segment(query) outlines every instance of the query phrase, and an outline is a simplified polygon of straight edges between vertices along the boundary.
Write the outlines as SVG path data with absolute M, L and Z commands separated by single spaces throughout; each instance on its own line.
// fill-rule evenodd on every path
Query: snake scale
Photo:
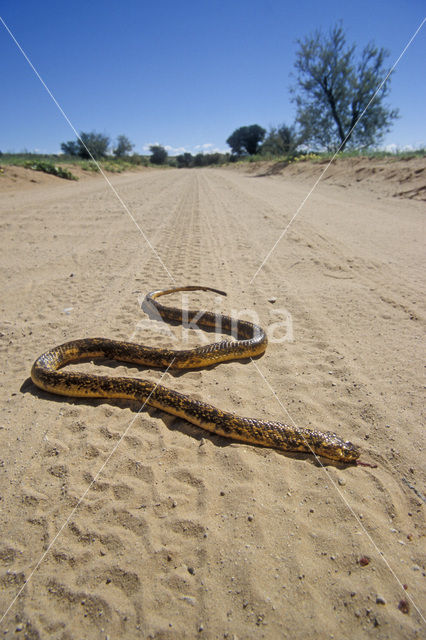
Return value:
M 134 343 L 102 338 L 89 338 L 70 341 L 46 352 L 35 361 L 31 373 L 32 380 L 40 389 L 56 394 L 73 397 L 120 398 L 134 400 L 158 408 L 214 433 L 232 439 L 287 451 L 307 452 L 345 463 L 359 463 L 360 450 L 355 445 L 328 431 L 319 431 L 276 422 L 246 418 L 191 398 L 159 384 L 138 378 L 101 376 L 79 372 L 59 371 L 62 367 L 76 361 L 102 357 L 110 359 L 166 369 L 191 369 L 204 367 L 226 361 L 258 356 L 263 354 L 267 345 L 267 337 L 262 328 L 250 322 L 207 311 L 202 312 L 166 306 L 157 301 L 158 297 L 178 291 L 204 290 L 226 295 L 223 291 L 201 286 L 187 286 L 154 291 L 146 296 L 144 305 L 157 312 L 164 321 L 196 323 L 199 327 L 220 327 L 219 331 L 235 335 L 236 340 L 224 340 L 207 345 L 185 350 L 175 350 L 145 346 Z

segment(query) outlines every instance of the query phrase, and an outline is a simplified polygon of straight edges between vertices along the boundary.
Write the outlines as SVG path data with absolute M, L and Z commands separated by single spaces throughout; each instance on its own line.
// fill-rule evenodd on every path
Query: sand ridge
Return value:
M 178 284 L 206 284 L 229 292 L 223 300 L 202 292 L 187 297 L 192 307 L 220 308 L 227 313 L 255 314 L 266 329 L 280 321 L 281 342 L 271 342 L 264 357 L 255 363 L 269 384 L 251 363 L 228 363 L 209 370 L 164 374 L 163 384 L 243 415 L 285 420 L 271 387 L 297 424 L 332 430 L 360 445 L 378 469 L 319 467 L 310 456 L 292 455 L 230 442 L 156 410 L 141 411 L 127 403 L 58 399 L 35 389 L 28 378 L 32 362 L 45 349 L 70 339 L 98 335 L 178 348 L 213 338 L 176 327 L 167 329 L 145 316 L 139 305 L 146 292 L 173 283 L 101 177 L 65 184 L 59 181 L 21 191 L 8 190 L 0 199 L 2 238 L 2 316 L 1 517 L 0 574 L 2 612 L 6 609 L 64 522 L 68 523 L 1 624 L 4 637 L 101 638 L 326 638 L 331 637 L 420 638 L 425 628 L 415 606 L 424 604 L 425 557 L 422 548 L 424 477 L 421 466 L 423 366 L 421 344 L 425 324 L 423 214 L 421 201 L 390 197 L 382 189 L 324 184 L 317 189 L 251 285 L 251 278 L 305 196 L 309 180 L 283 176 L 258 177 L 229 169 L 150 171 L 114 176 L 111 180 Z M 162 372 L 108 364 L 80 365 L 81 369 L 160 380 Z M 177 293 L 169 300 L 178 304 L 183 299 Z

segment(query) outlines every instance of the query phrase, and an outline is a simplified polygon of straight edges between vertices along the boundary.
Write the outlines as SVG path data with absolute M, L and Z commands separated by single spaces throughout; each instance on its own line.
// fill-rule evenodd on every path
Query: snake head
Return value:
M 358 447 L 349 441 L 345 441 L 335 434 L 327 431 L 316 449 L 316 453 L 324 457 L 344 463 L 355 463 L 361 453 Z

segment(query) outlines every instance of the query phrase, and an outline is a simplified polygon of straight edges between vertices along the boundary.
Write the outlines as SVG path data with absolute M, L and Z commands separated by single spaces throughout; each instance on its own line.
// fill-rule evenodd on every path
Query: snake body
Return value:
M 35 361 L 31 371 L 32 380 L 41 389 L 56 394 L 74 397 L 119 398 L 134 400 L 160 409 L 219 435 L 248 443 L 289 451 L 307 452 L 345 463 L 355 463 L 360 455 L 359 449 L 349 441 L 345 441 L 335 434 L 276 422 L 241 417 L 233 413 L 221 410 L 207 403 L 196 400 L 159 384 L 138 378 L 101 376 L 60 370 L 64 366 L 76 361 L 102 357 L 110 359 L 166 369 L 191 369 L 204 367 L 226 361 L 263 355 L 267 345 L 267 337 L 262 328 L 252 323 L 217 313 L 188 310 L 163 305 L 156 299 L 160 296 L 178 291 L 204 290 L 226 295 L 220 291 L 209 287 L 187 286 L 150 292 L 146 297 L 144 304 L 166 321 L 188 322 L 235 335 L 236 340 L 226 340 L 187 350 L 175 350 L 145 346 L 134 343 L 101 338 L 89 338 L 70 341 L 46 352 Z

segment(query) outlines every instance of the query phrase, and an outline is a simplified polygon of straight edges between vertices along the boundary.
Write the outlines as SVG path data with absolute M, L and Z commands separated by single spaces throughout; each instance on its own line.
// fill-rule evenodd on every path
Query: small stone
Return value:
M 378 604 L 385 605 L 386 603 L 385 599 L 382 596 L 378 595 L 376 597 L 376 604 Z
M 226 493 L 222 490 L 221 492 L 220 490 L 220 496 L 224 496 L 225 494 Z
M 201 632 L 205 629 L 204 628 L 203 624 L 200 624 L 198 628 L 198 631 Z
M 359 560 L 359 564 L 362 566 L 367 566 L 370 562 L 370 558 L 367 556 L 362 556 Z
M 268 299 L 268 303 L 269 301 L 272 305 L 273 304 L 277 301 L 277 298 L 276 297 L 272 297 Z
M 251 521 L 249 522 L 253 521 L 254 516 L 252 515 L 248 515 L 248 521 Z
M 414 565 L 411 567 L 413 571 L 419 571 L 421 570 L 420 566 L 419 566 L 415 564 L 416 565 Z
M 22 630 L 23 628 L 23 624 L 19 624 L 15 627 L 17 628 L 15 629 L 17 632 Z
M 110 584 L 111 583 L 111 579 L 109 578 L 106 579 L 106 584 Z
M 176 500 L 173 500 L 172 503 L 172 508 L 176 508 L 177 507 L 177 503 Z
M 343 478 L 339 478 L 338 480 L 338 484 L 342 486 L 346 485 L 346 480 Z
M 192 575 L 196 574 L 195 573 L 195 569 L 192 567 L 188 567 L 188 572 Z

